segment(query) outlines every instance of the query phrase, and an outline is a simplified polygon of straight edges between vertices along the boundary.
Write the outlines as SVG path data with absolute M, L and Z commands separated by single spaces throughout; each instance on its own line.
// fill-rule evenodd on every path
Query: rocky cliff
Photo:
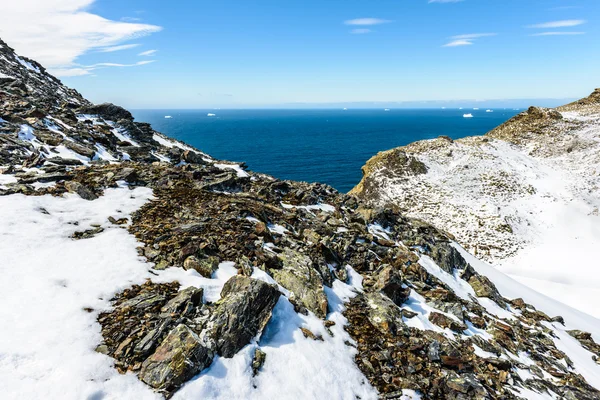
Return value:
M 404 213 L 398 206 L 383 207 L 336 191 L 326 185 L 284 181 L 245 170 L 242 165 L 217 160 L 154 131 L 149 125 L 135 122 L 129 112 L 111 104 L 93 105 L 46 73 L 36 62 L 18 57 L 5 43 L 0 44 L 0 266 L 3 303 L 0 309 L 0 380 L 3 394 L 11 398 L 234 398 L 447 399 L 542 398 L 600 399 L 598 325 L 584 315 L 516 283 L 466 252 L 449 234 Z M 430 174 L 431 167 L 410 152 L 385 158 L 396 180 Z M 379 186 L 363 181 L 365 191 Z

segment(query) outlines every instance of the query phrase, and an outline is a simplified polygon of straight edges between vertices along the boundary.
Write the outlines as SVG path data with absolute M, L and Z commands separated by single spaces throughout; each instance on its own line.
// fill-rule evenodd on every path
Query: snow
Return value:
M 220 169 L 232 169 L 236 171 L 238 177 L 246 177 L 250 176 L 247 172 L 242 169 L 239 164 L 214 164 L 214 166 Z
M 312 314 L 306 316 L 295 313 L 293 307 L 286 297 L 282 296 L 274 309 L 272 317 L 261 339 L 248 345 L 231 359 L 216 358 L 214 363 L 200 375 L 186 384 L 173 398 L 178 399 L 200 398 L 205 399 L 319 399 L 324 398 L 354 400 L 359 396 L 363 399 L 377 399 L 377 394 L 356 366 L 354 362 L 355 348 L 346 345 L 345 341 L 354 342 L 343 328 L 347 321 L 342 314 L 344 303 L 361 290 L 360 280 L 351 278 L 349 286 L 337 280 L 331 288 L 326 288 L 330 309 L 328 319 L 337 323 L 331 328 L 332 336 L 328 333 L 321 320 Z M 250 366 L 253 354 L 257 346 L 266 353 L 266 362 L 257 377 L 252 377 Z M 300 327 L 304 327 L 323 337 L 324 341 L 316 341 L 303 336 Z M 349 276 L 354 277 L 358 274 L 349 268 Z M 407 396 L 417 394 L 408 390 Z
M 16 183 L 18 181 L 17 178 L 12 175 L 2 174 L 0 174 L 0 189 L 6 188 L 6 184 Z
M 180 282 L 182 289 L 191 285 L 204 288 L 205 301 L 218 301 L 224 283 L 238 272 L 234 262 L 221 262 L 212 279 L 204 278 L 195 271 L 176 268 L 150 272 L 151 264 L 137 254 L 136 247 L 140 245 L 127 230 L 109 223 L 108 217 L 128 217 L 152 197 L 152 191 L 146 188 L 128 189 L 123 181 L 119 187 L 107 189 L 101 198 L 89 202 L 72 193 L 63 197 L 15 195 L 0 197 L 0 265 L 2 301 L 0 311 L 3 328 L 0 332 L 0 372 L 3 397 L 24 399 L 52 398 L 73 399 L 127 398 L 146 399 L 161 398 L 132 374 L 120 375 L 113 367 L 111 358 L 93 351 L 102 340 L 96 319 L 99 313 L 110 308 L 110 300 L 117 292 L 151 278 L 155 282 Z M 231 359 L 216 358 L 213 364 L 175 394 L 174 399 L 204 398 L 209 399 L 235 398 L 252 399 L 276 398 L 287 399 L 305 398 L 376 399 L 378 395 L 354 363 L 356 348 L 345 343 L 354 343 L 345 329 L 344 304 L 362 290 L 362 277 L 348 265 L 349 285 L 337 280 L 326 292 L 329 303 L 328 319 L 335 322 L 330 334 L 321 320 L 312 314 L 305 316 L 295 312 L 284 291 L 260 340 L 256 339 Z M 266 362 L 258 377 L 252 377 L 251 360 L 257 346 L 267 354 Z M 69 237 L 75 232 L 88 229 L 98 224 L 106 230 L 90 239 L 74 240 Z M 303 337 L 300 327 L 304 327 L 323 337 L 323 342 Z M 276 282 L 264 271 L 255 268 L 253 277 L 271 283 Z M 13 181 L 7 176 L 0 175 L 3 183 Z M 406 396 L 417 398 L 418 394 L 407 391 Z M 64 385 L 67 376 L 70 384 Z
M 458 244 L 453 244 L 469 264 L 477 271 L 481 274 L 487 276 L 496 286 L 502 296 L 511 299 L 521 298 L 526 302 L 535 306 L 536 308 L 550 316 L 562 316 L 565 321 L 565 330 L 577 329 L 592 333 L 595 341 L 600 343 L 600 320 L 589 315 L 579 310 L 570 307 L 562 302 L 558 293 L 551 297 L 541 294 L 508 276 L 492 266 L 484 262 L 479 260 L 470 254 Z
M 0 305 L 0 318 L 3 327 L 0 331 L 0 372 L 3 397 L 25 399 L 54 398 L 70 399 L 95 398 L 129 398 L 152 399 L 159 398 L 133 375 L 121 375 L 113 368 L 111 359 L 94 351 L 95 346 L 101 342 L 100 329 L 95 320 L 99 312 L 109 307 L 109 300 L 116 292 L 150 277 L 147 266 L 137 255 L 135 239 L 125 230 L 108 223 L 108 216 L 123 217 L 140 207 L 150 196 L 151 192 L 146 189 L 131 190 L 119 188 L 107 190 L 104 196 L 92 202 L 84 200 L 75 195 L 67 195 L 63 198 L 15 195 L 0 197 L 0 271 L 0 288 L 3 300 Z M 76 241 L 68 237 L 76 231 L 90 228 L 92 224 L 101 224 L 106 230 L 94 238 Z M 92 313 L 84 311 L 84 307 L 94 308 Z
M 321 211 L 330 213 L 336 211 L 335 207 L 331 205 L 323 203 L 320 203 L 315 205 L 301 206 L 293 205 L 281 202 L 282 207 L 287 209 L 298 208 L 304 209 L 308 211 Z
M 13 77 L 5 74 L 1 72 L 0 73 L 0 79 L 12 78 L 14 79 Z
M 16 60 L 23 66 L 30 70 L 35 72 L 40 73 L 40 72 L 39 68 L 28 62 L 15 55 Z
M 21 125 L 20 130 L 18 133 L 18 137 L 20 140 L 31 141 L 32 141 L 36 138 L 31 127 L 27 125 Z
M 600 277 L 592 261 L 600 258 L 600 175 L 600 118 L 570 112 L 562 114 L 566 120 L 578 122 L 579 126 L 537 139 L 532 144 L 517 146 L 494 138 L 482 143 L 480 138 L 464 138 L 437 148 L 438 141 L 422 142 L 407 146 L 416 150 L 415 156 L 427 165 L 429 173 L 405 179 L 387 182 L 382 198 L 407 208 L 407 216 L 425 220 L 440 229 L 450 232 L 468 251 L 489 262 L 507 275 L 539 292 L 596 317 L 600 317 Z

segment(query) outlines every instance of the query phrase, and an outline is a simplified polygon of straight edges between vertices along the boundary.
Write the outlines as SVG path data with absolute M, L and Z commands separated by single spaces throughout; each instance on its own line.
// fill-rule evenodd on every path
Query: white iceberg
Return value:
M 463 117 L 466 118 L 473 118 L 473 115 L 470 113 L 466 113 L 468 114 L 463 114 Z
M 216 115 L 217 114 L 209 113 L 206 115 L 209 117 L 215 117 Z
M 168 115 L 163 118 L 167 119 L 172 119 L 173 117 L 169 115 Z
M 487 109 L 486 111 L 487 113 L 491 113 L 494 111 L 490 109 Z

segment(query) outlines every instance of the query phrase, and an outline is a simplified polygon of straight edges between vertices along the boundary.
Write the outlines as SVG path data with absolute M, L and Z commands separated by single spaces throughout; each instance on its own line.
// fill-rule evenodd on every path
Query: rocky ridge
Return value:
M 251 342 L 257 347 L 247 367 L 255 377 L 270 362 L 264 330 L 277 329 L 271 316 L 281 307 L 292 305 L 294 315 L 308 315 L 317 325 L 299 327 L 305 340 L 313 346 L 331 346 L 340 324 L 349 335 L 344 351 L 352 354 L 365 382 L 380 398 L 473 399 L 553 397 L 576 399 L 597 399 L 600 395 L 585 362 L 598 363 L 600 350 L 590 333 L 571 329 L 570 320 L 543 312 L 519 298 L 506 298 L 448 234 L 424 222 L 406 216 L 398 207 L 378 207 L 323 185 L 279 180 L 244 170 L 243 166 L 213 159 L 199 151 L 154 132 L 149 125 L 136 123 L 126 110 L 109 104 L 94 106 L 46 74 L 42 67 L 30 60 L 19 58 L 2 42 L 0 64 L 0 199 L 15 196 L 62 196 L 69 192 L 94 203 L 114 188 L 151 188 L 154 196 L 128 219 L 109 219 L 112 225 L 126 229 L 139 240 L 139 253 L 155 276 L 177 269 L 206 282 L 206 286 L 189 286 L 176 281 L 151 280 L 115 291 L 110 310 L 81 310 L 96 315 L 102 339 L 96 345 L 96 352 L 111 357 L 118 372 L 136 374 L 140 380 L 163 395 L 176 397 L 179 389 L 212 365 L 216 357 L 233 358 Z M 399 176 L 420 176 L 427 170 L 417 156 L 390 157 L 392 164 L 407 167 Z M 100 226 L 74 233 L 71 241 L 84 241 L 106 234 Z M 217 296 L 207 294 L 225 267 L 236 271 L 220 287 Z M 344 302 L 335 295 L 340 287 L 353 292 Z M 567 354 L 564 343 L 577 347 Z M 340 308 L 345 318 L 332 318 Z

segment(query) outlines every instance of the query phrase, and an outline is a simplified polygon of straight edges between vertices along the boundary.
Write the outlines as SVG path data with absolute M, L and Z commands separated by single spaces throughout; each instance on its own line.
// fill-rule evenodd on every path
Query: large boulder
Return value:
M 308 256 L 293 250 L 286 248 L 278 257 L 282 264 L 282 269 L 276 270 L 272 270 L 272 275 L 277 282 L 292 293 L 291 300 L 311 311 L 317 316 L 325 319 L 328 308 L 327 298 L 324 291 L 322 277 L 313 267 L 312 260 Z
M 154 388 L 169 393 L 173 392 L 188 380 L 210 365 L 214 356 L 213 352 L 200 337 L 184 324 L 180 324 L 171 331 L 154 353 L 143 363 L 139 376 L 142 381 Z
M 401 309 L 387 297 L 378 292 L 365 294 L 365 298 L 367 307 L 367 318 L 372 325 L 384 334 L 390 334 L 394 336 L 407 332 L 408 328 L 404 323 Z
M 262 331 L 270 319 L 273 310 L 281 294 L 276 287 L 259 280 L 239 275 L 231 278 L 224 286 L 221 293 L 222 297 L 206 324 L 201 334 L 221 356 L 228 358 L 232 357 Z

